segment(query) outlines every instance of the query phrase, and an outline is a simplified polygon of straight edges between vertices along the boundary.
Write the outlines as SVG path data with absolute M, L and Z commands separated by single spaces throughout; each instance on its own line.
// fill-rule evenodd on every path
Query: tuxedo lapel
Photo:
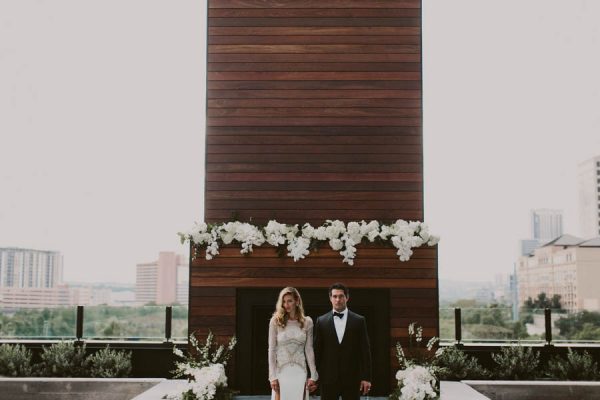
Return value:
M 328 324 L 330 335 L 332 335 L 333 342 L 339 345 L 341 343 L 339 343 L 334 321 L 333 312 L 328 313 Z
M 352 315 L 350 311 L 348 309 L 348 311 L 346 314 L 346 318 L 347 318 L 345 327 L 344 334 L 342 338 L 342 343 L 341 341 L 340 346 L 345 341 L 348 336 L 351 329 L 351 325 L 353 322 Z

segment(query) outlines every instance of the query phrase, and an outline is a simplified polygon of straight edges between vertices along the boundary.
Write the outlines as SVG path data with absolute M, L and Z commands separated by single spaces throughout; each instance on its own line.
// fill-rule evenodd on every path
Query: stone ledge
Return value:
M 15 400 L 67 400 L 76 399 L 103 400 L 107 399 L 116 400 L 128 400 L 140 393 L 144 392 L 166 380 L 161 378 L 150 379 L 142 378 L 27 378 L 11 378 L 1 377 L 0 382 L 0 398 Z
M 482 381 L 466 380 L 461 382 L 466 384 L 494 400 L 524 400 L 531 399 L 533 394 L 543 394 L 544 400 L 592 400 L 600 398 L 600 382 L 580 381 L 492 381 L 494 380 Z
M 441 381 L 441 400 L 490 400 L 489 398 L 478 392 L 466 384 L 459 382 Z M 186 380 L 167 380 L 144 392 L 134 398 L 133 400 L 159 400 L 165 395 L 177 389 L 179 385 L 185 384 Z M 267 395 L 261 395 L 251 396 L 241 395 L 233 397 L 236 400 L 269 400 L 272 398 Z M 361 397 L 362 400 L 388 400 L 388 397 Z M 310 400 L 318 400 L 319 396 L 311 396 Z

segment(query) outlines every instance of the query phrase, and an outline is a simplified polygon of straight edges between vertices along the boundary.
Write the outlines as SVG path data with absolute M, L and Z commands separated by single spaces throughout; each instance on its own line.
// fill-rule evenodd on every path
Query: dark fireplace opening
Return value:
M 268 324 L 274 308 L 280 288 L 236 289 L 236 302 L 237 312 L 236 333 L 238 340 L 235 380 L 232 385 L 244 395 L 270 394 L 267 354 L 268 348 Z M 371 396 L 386 396 L 390 391 L 390 302 L 389 289 L 350 289 L 350 300 L 347 308 L 366 317 L 372 355 L 373 377 Z M 308 289 L 298 288 L 302 297 L 306 314 L 314 320 L 319 316 L 331 310 L 327 288 L 317 289 L 312 288 Z

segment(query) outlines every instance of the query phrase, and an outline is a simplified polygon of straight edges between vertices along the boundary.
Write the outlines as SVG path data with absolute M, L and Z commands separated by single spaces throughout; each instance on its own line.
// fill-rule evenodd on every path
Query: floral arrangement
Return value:
M 441 353 L 441 349 L 434 350 L 439 340 L 437 337 L 432 337 L 427 343 L 425 348 L 421 348 L 423 341 L 423 330 L 421 326 L 417 326 L 414 322 L 408 326 L 409 340 L 409 349 L 405 352 L 400 343 L 396 343 L 396 355 L 401 369 L 397 371 L 396 378 L 398 382 L 398 388 L 389 396 L 390 400 L 432 400 L 439 399 L 440 389 L 438 375 L 438 367 L 434 366 L 434 361 Z
M 209 332 L 205 344 L 200 346 L 193 332 L 189 337 L 189 342 L 194 350 L 192 355 L 186 355 L 174 346 L 173 353 L 182 360 L 175 363 L 176 367 L 174 377 L 186 377 L 188 381 L 163 398 L 177 400 L 231 400 L 235 392 L 228 387 L 225 368 L 236 344 L 235 336 L 231 338 L 227 346 L 222 345 L 217 346 L 213 333 Z
M 183 243 L 189 241 L 196 247 L 206 246 L 205 258 L 210 260 L 219 254 L 219 248 L 222 243 L 226 245 L 236 242 L 241 244 L 241 254 L 248 254 L 252 252 L 254 246 L 260 246 L 265 243 L 287 250 L 287 255 L 297 261 L 306 257 L 311 249 L 315 249 L 323 242 L 327 242 L 333 251 L 338 251 L 343 258 L 343 262 L 353 266 L 356 255 L 356 246 L 364 240 L 371 242 L 387 243 L 396 248 L 400 261 L 408 261 L 413 253 L 412 249 L 424 245 L 435 246 L 438 242 L 440 237 L 430 234 L 428 225 L 418 221 L 406 221 L 400 219 L 390 225 L 381 224 L 375 220 L 368 222 L 363 221 L 346 223 L 338 220 L 328 220 L 322 225 L 317 228 L 306 222 L 300 229 L 298 224 L 293 225 L 283 224 L 271 219 L 265 227 L 258 227 L 249 223 L 244 223 L 237 221 L 211 225 L 204 223 L 195 223 L 190 231 L 183 233 L 178 233 Z

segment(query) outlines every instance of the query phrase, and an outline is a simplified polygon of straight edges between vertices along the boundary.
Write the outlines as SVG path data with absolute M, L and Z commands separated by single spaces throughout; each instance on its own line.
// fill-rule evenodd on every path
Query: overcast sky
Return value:
M 177 0 L 0 0 L 0 247 L 12 246 L 58 250 L 64 254 L 65 280 L 135 282 L 135 264 L 156 259 L 159 250 L 184 251 L 175 233 L 202 218 L 206 20 L 205 1 Z M 579 0 L 484 1 L 479 0 L 423 1 L 425 186 L 425 219 L 440 236 L 440 277 L 467 280 L 492 280 L 495 273 L 511 271 L 519 239 L 528 237 L 530 208 L 563 208 L 567 233 L 578 234 L 576 178 L 577 163 L 600 153 L 600 2 Z

